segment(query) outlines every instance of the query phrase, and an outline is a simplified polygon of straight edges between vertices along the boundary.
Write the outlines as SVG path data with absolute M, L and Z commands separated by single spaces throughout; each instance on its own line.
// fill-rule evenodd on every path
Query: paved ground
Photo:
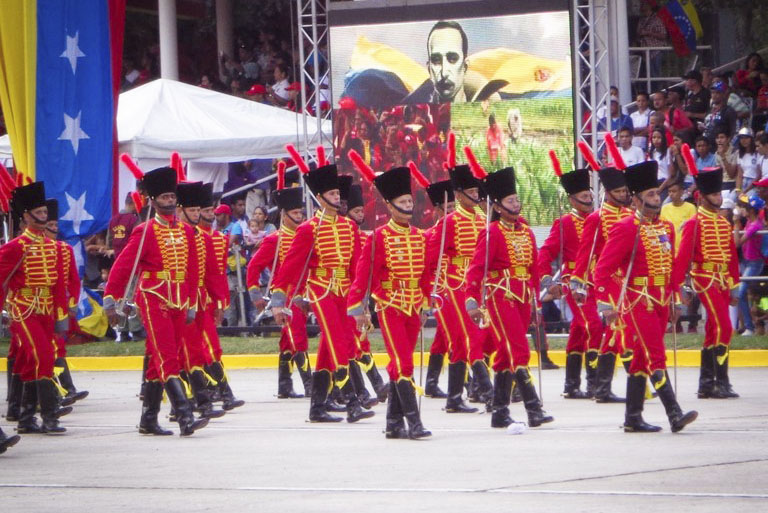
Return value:
M 700 419 L 680 434 L 671 434 L 658 399 L 646 404 L 646 420 L 664 425 L 663 433 L 646 435 L 624 434 L 619 429 L 624 407 L 560 399 L 563 370 L 544 372 L 544 404 L 557 422 L 514 436 L 489 428 L 489 415 L 448 415 L 441 411 L 443 401 L 424 399 L 422 418 L 435 435 L 428 441 L 387 441 L 381 433 L 385 406 L 377 406 L 377 418 L 355 424 L 318 425 L 305 423 L 308 400 L 275 400 L 276 371 L 231 371 L 231 380 L 238 395 L 249 404 L 217 421 L 191 438 L 139 436 L 136 430 L 140 407 L 135 395 L 138 379 L 137 372 L 75 373 L 76 384 L 92 393 L 63 423 L 70 431 L 62 437 L 29 435 L 0 458 L 0 503 L 3 511 L 103 511 L 237 511 L 441 511 L 507 510 L 617 512 L 674 505 L 695 508 L 697 512 L 733 510 L 735 505 L 754 511 L 768 511 L 768 448 L 766 370 L 744 367 L 732 371 L 732 379 L 743 398 L 729 401 L 697 400 L 694 396 L 697 371 L 683 368 L 679 374 L 681 405 L 700 412 Z M 511 407 L 514 418 L 525 419 L 521 404 Z M 616 376 L 615 388 L 622 389 L 623 376 Z

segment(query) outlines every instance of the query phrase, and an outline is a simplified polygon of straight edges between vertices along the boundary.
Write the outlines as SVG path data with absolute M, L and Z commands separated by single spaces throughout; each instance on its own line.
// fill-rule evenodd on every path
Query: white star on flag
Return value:
M 89 139 L 90 137 L 80 128 L 81 122 L 81 111 L 79 111 L 76 117 L 73 118 L 64 113 L 64 120 L 65 128 L 57 140 L 69 140 L 72 146 L 76 156 L 79 148 L 79 140 L 84 139 Z
M 66 36 L 66 50 L 59 56 L 65 58 L 69 61 L 73 74 L 76 74 L 77 59 L 87 56 L 78 48 L 79 32 L 76 32 L 74 37 Z
M 85 210 L 86 192 L 85 192 L 77 199 L 75 199 L 67 193 L 65 192 L 66 199 L 69 209 L 65 215 L 60 217 L 60 220 L 72 221 L 73 225 L 73 230 L 75 234 L 80 234 L 81 222 L 92 220 L 95 218 Z
M 75 244 L 73 246 L 73 250 L 75 258 L 76 267 L 78 270 L 85 267 L 85 263 L 83 245 L 82 240 L 80 240 Z

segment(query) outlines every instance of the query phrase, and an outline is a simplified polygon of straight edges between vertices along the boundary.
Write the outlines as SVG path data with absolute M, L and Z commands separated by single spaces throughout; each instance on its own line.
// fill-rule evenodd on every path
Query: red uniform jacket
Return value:
M 73 248 L 67 243 L 63 241 L 56 241 L 62 261 L 63 276 L 66 278 L 66 289 L 68 297 L 68 307 L 73 308 L 77 306 L 79 300 L 81 287 L 80 277 L 78 272 Z
M 229 299 L 229 289 L 226 275 L 221 275 L 217 256 L 212 235 L 199 227 L 193 227 L 197 254 L 198 270 L 198 280 L 197 309 L 201 310 L 214 303 L 220 309 L 225 302 L 225 298 Z
M 269 269 L 273 275 L 277 273 L 285 258 L 297 232 L 282 224 L 280 229 L 266 236 L 263 240 L 257 251 L 252 256 L 247 268 L 246 284 L 249 290 L 259 287 L 259 282 L 260 276 L 264 269 Z M 275 253 L 279 247 L 279 253 L 275 261 Z M 275 269 L 272 269 L 273 263 L 275 264 Z
M 575 262 L 586 218 L 580 216 L 575 212 L 565 214 L 559 218 L 555 219 L 549 234 L 539 251 L 537 263 L 540 278 L 550 277 L 552 273 L 552 262 L 560 257 L 562 251 L 563 256 L 561 266 L 561 281 L 566 284 L 575 266 Z M 562 226 L 562 242 L 560 231 Z
M 467 268 L 473 256 L 480 232 L 485 228 L 485 215 L 478 206 L 472 213 L 466 210 L 458 204 L 455 211 L 441 218 L 431 230 L 429 239 L 427 241 L 427 260 L 430 274 L 434 276 L 439 264 L 443 267 L 438 291 L 442 291 L 446 286 L 452 290 L 462 288 Z M 438 263 L 443 226 L 446 222 L 444 251 L 442 261 Z
M 576 256 L 574 268 L 571 273 L 571 280 L 584 285 L 593 283 L 592 274 L 596 263 L 603 250 L 610 231 L 616 222 L 628 216 L 632 215 L 632 211 L 623 207 L 616 207 L 605 202 L 600 209 L 590 214 L 585 220 L 579 248 Z
M 530 301 L 530 293 L 536 298 L 539 285 L 536 242 L 532 230 L 524 223 L 518 222 L 511 226 L 502 221 L 496 221 L 490 224 L 488 246 L 488 272 L 487 277 L 488 295 L 499 289 L 503 289 L 509 298 L 525 303 Z M 486 255 L 485 229 L 479 236 L 474 254 L 466 274 L 465 290 L 468 302 L 473 301 L 480 305 L 482 296 L 482 284 Z
M 157 217 L 139 225 L 133 231 L 125 248 L 113 265 L 105 289 L 105 296 L 117 300 L 123 298 L 126 293 L 132 267 L 137 256 L 142 235 L 145 229 L 149 229 L 142 248 L 137 270 L 138 278 L 137 291 L 155 296 L 165 301 L 168 306 L 178 309 L 195 308 L 199 278 L 198 258 L 193 229 L 177 220 L 169 221 Z
M 664 304 L 668 303 L 672 293 L 677 291 L 677 287 L 670 280 L 672 272 L 673 262 L 675 230 L 671 222 L 658 219 L 650 221 L 643 221 L 628 285 L 627 293 L 646 298 L 649 303 Z M 610 233 L 594 272 L 596 299 L 600 303 L 617 307 L 619 297 L 612 297 L 612 290 L 616 293 L 615 287 L 610 287 L 615 271 L 620 270 L 626 275 L 640 222 L 636 214 L 616 223 Z
M 716 213 L 701 208 L 695 216 L 683 224 L 680 244 L 673 269 L 672 282 L 677 287 L 681 287 L 689 268 L 696 292 L 702 292 L 714 285 L 722 289 L 732 290 L 739 286 L 739 274 L 738 257 L 732 235 L 732 227 L 728 221 Z
M 417 314 L 428 305 L 431 281 L 425 259 L 426 255 L 426 241 L 423 231 L 412 226 L 402 226 L 390 220 L 387 224 L 377 229 L 372 236 L 367 237 L 361 256 L 357 261 L 356 277 L 352 285 L 348 298 L 348 310 L 351 316 L 363 314 L 362 303 L 367 291 L 369 275 L 371 279 L 371 295 L 376 301 L 380 309 L 393 307 L 408 315 Z

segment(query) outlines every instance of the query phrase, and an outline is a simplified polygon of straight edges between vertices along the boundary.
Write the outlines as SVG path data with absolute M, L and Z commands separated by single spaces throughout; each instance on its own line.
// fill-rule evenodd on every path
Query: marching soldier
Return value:
M 438 316 L 436 316 L 437 326 L 434 339 L 431 345 L 424 391 L 425 396 L 435 398 L 447 398 L 447 394 L 439 388 L 439 377 L 443 367 L 445 354 L 449 351 L 445 330 Z M 425 236 L 428 240 L 434 235 L 441 238 L 442 232 L 434 234 L 435 230 L 442 226 L 438 221 L 455 210 L 455 198 L 450 179 L 430 184 L 427 188 L 427 193 L 433 205 L 434 219 L 436 224 L 425 231 Z
M 449 413 L 477 413 L 477 408 L 468 406 L 462 398 L 468 365 L 471 361 L 473 377 L 478 383 L 477 392 L 479 399 L 485 402 L 490 398 L 493 389 L 483 351 L 484 334 L 473 325 L 463 306 L 465 297 L 464 287 L 466 270 L 473 256 L 479 233 L 485 225 L 485 213 L 479 205 L 480 200 L 479 181 L 472 174 L 468 165 L 457 165 L 454 156 L 449 158 L 449 173 L 456 200 L 455 210 L 441 219 L 433 229 L 428 242 L 428 263 L 433 273 L 437 267 L 445 269 L 437 291 L 441 304 L 436 312 L 439 323 L 443 326 L 448 342 L 450 357 L 448 368 L 448 390 L 445 411 Z M 438 262 L 443 231 L 443 222 L 446 226 L 444 239 L 442 259 Z M 449 140 L 451 155 L 455 152 L 453 145 Z
M 671 281 L 675 232 L 673 225 L 659 218 L 661 203 L 657 180 L 657 161 L 648 161 L 625 168 L 625 178 L 633 197 L 636 214 L 617 222 L 611 231 L 595 268 L 594 277 L 598 308 L 602 313 L 607 324 L 613 324 L 621 315 L 622 321 L 632 326 L 637 346 L 631 361 L 627 386 L 626 408 L 624 432 L 660 432 L 660 427 L 647 424 L 642 417 L 646 379 L 648 375 L 664 406 L 673 432 L 678 432 L 698 417 L 696 410 L 684 413 L 678 403 L 667 372 L 664 336 L 671 308 L 678 308 L 673 302 L 676 289 Z M 624 280 L 618 297 L 612 297 L 614 275 L 619 268 L 623 271 Z M 676 309 L 672 315 L 673 321 L 676 316 Z
M 338 215 L 340 200 L 337 169 L 335 165 L 326 163 L 321 157 L 321 166 L 311 171 L 294 147 L 289 147 L 289 151 L 302 172 L 306 183 L 320 206 L 320 210 L 311 218 L 298 227 L 292 243 L 273 281 L 270 303 L 276 323 L 284 325 L 292 301 L 301 291 L 301 285 L 306 281 L 306 292 L 321 329 L 316 368 L 312 378 L 312 393 L 309 417 L 310 422 L 337 422 L 343 419 L 327 414 L 326 400 L 334 378 L 347 404 L 347 422 L 356 422 L 374 415 L 373 411 L 363 411 L 358 398 L 354 380 L 350 378 L 349 366 L 358 364 L 348 358 L 355 344 L 347 323 L 346 300 L 354 275 L 354 266 L 360 254 L 360 232 L 355 222 Z
M 350 318 L 350 326 L 354 333 L 355 345 L 355 354 L 349 357 L 355 359 L 358 365 L 349 368 L 353 372 L 358 373 L 365 372 L 376 394 L 377 398 L 372 398 L 365 386 L 361 375 L 355 376 L 360 400 L 364 408 L 369 409 L 380 402 L 386 401 L 389 387 L 384 383 L 371 353 L 370 344 L 366 331 L 360 331 L 353 319 Z M 354 177 L 342 174 L 339 178 L 340 192 L 342 202 L 346 207 L 346 216 L 357 224 L 361 231 L 361 247 L 370 235 L 362 231 L 362 225 L 365 219 L 364 204 L 361 185 L 352 183 Z
M 68 306 L 70 311 L 75 311 L 80 297 L 81 283 L 76 264 L 73 248 L 64 241 L 57 240 L 58 234 L 58 220 L 59 216 L 58 201 L 54 199 L 47 199 L 46 204 L 48 211 L 48 221 L 46 225 L 46 236 L 55 241 L 59 249 L 62 262 L 68 298 Z M 67 351 L 66 347 L 67 333 L 55 337 L 56 349 L 55 371 L 58 371 L 58 378 L 59 383 L 66 393 L 62 399 L 62 405 L 66 406 L 83 399 L 89 395 L 89 391 L 78 391 L 74 385 L 69 367 L 66 358 Z M 77 322 L 72 315 L 69 320 L 69 328 L 76 328 Z
M 284 188 L 284 162 L 278 169 L 278 186 L 273 196 L 281 215 L 280 228 L 264 238 L 259 248 L 252 257 L 247 268 L 247 285 L 251 301 L 258 310 L 263 310 L 266 304 L 259 286 L 260 277 L 264 269 L 269 269 L 273 276 L 277 274 L 293 241 L 297 229 L 305 219 L 304 210 L 304 190 L 300 187 Z M 279 342 L 278 391 L 277 398 L 300 398 L 304 396 L 296 393 L 293 388 L 293 381 L 291 376 L 293 363 L 296 364 L 303 383 L 306 396 L 311 393 L 311 368 L 307 352 L 308 348 L 308 339 L 306 327 L 307 317 L 305 309 L 295 301 L 290 304 L 291 316 L 287 323 L 283 326 Z
M 601 255 L 610 231 L 618 221 L 632 215 L 632 211 L 625 206 L 629 203 L 629 193 L 623 171 L 613 167 L 599 168 L 598 175 L 605 193 L 601 208 L 586 217 L 580 245 L 576 258 L 575 267 L 571 275 L 570 286 L 575 300 L 584 310 L 596 312 L 597 306 L 593 274 L 595 265 Z M 614 325 L 605 327 L 597 358 L 594 394 L 597 403 L 623 402 L 624 399 L 613 394 L 611 387 L 617 357 L 621 357 L 628 373 L 632 354 L 632 329 L 619 321 Z M 607 286 L 612 290 L 608 297 L 618 298 L 621 287 L 621 275 L 617 274 Z
M 146 348 L 150 358 L 144 390 L 143 406 L 139 430 L 141 434 L 168 435 L 172 433 L 161 428 L 157 420 L 164 388 L 168 396 L 183 436 L 188 436 L 207 425 L 208 418 L 194 419 L 192 403 L 187 399 L 185 386 L 180 377 L 182 368 L 179 353 L 186 324 L 194 322 L 199 271 L 194 231 L 175 217 L 177 178 L 175 169 L 166 166 L 144 174 L 142 181 L 150 199 L 154 217 L 135 227 L 125 248 L 113 265 L 104 293 L 104 308 L 112 326 L 119 323 L 118 304 L 128 295 L 132 280 L 136 279 L 136 306 L 140 311 L 147 333 Z
M 718 212 L 722 204 L 722 193 L 723 169 L 719 168 L 697 172 L 695 165 L 688 167 L 694 171 L 694 178 L 700 197 L 700 207 L 696 215 L 683 225 L 679 250 L 675 260 L 672 282 L 677 287 L 683 284 L 690 269 L 690 287 L 693 293 L 698 294 L 706 312 L 705 336 L 702 350 L 698 394 L 698 398 L 735 398 L 740 397 L 733 391 L 728 375 L 728 364 L 729 348 L 733 330 L 728 314 L 728 306 L 738 304 L 739 271 L 737 255 L 730 224 Z
M 198 271 L 198 280 L 194 288 L 190 291 L 189 306 L 196 311 L 194 322 L 185 324 L 179 357 L 191 388 L 196 409 L 203 418 L 216 418 L 224 415 L 226 411 L 213 408 L 212 391 L 208 387 L 209 381 L 215 380 L 205 372 L 208 349 L 205 339 L 206 310 L 211 303 L 222 304 L 229 295 L 228 284 L 219 279 L 217 262 L 212 239 L 198 227 L 202 202 L 203 182 L 184 182 L 177 185 L 177 199 L 176 212 L 178 220 L 192 231 Z
M 479 236 L 474 253 L 466 274 L 466 311 L 475 324 L 487 324 L 497 348 L 493 366 L 495 373 L 493 392 L 491 426 L 501 428 L 514 422 L 509 413 L 509 407 L 514 380 L 520 390 L 531 428 L 555 420 L 543 410 L 529 371 L 530 349 L 526 335 L 539 287 L 536 241 L 530 228 L 520 220 L 521 205 L 517 195 L 514 168 L 508 167 L 483 177 L 483 185 L 493 202 L 493 209 L 501 218 L 491 223 Z M 476 174 L 486 174 L 477 167 Z
M 18 344 L 13 370 L 18 376 L 13 393 L 18 394 L 19 384 L 21 391 L 17 433 L 33 433 L 59 434 L 67 430 L 59 424 L 58 418 L 72 411 L 71 407 L 59 408 L 59 393 L 53 376 L 56 356 L 55 335 L 65 333 L 68 328 L 70 311 L 67 299 L 66 281 L 62 255 L 56 242 L 46 237 L 47 209 L 43 182 L 36 182 L 15 188 L 12 194 L 12 207 L 27 226 L 23 233 L 0 248 L 0 280 L 2 284 L 2 299 L 8 302 L 7 310 L 11 321 L 11 338 Z M 38 425 L 35 415 L 39 404 L 43 425 Z
M 541 286 L 558 299 L 563 293 L 573 316 L 566 348 L 566 365 L 563 397 L 570 399 L 585 399 L 593 396 L 595 370 L 593 364 L 597 356 L 603 329 L 602 323 L 592 303 L 580 307 L 574 299 L 568 287 L 570 273 L 574 270 L 576 257 L 581 242 L 586 217 L 592 212 L 594 203 L 590 187 L 590 178 L 588 169 L 580 169 L 563 174 L 556 156 L 551 152 L 551 157 L 561 184 L 568 196 L 572 211 L 555 220 L 548 236 L 538 253 L 538 272 L 541 277 Z M 580 377 L 582 361 L 586 363 L 587 393 L 580 390 Z M 552 280 L 552 262 L 561 258 L 560 281 Z
M 214 212 L 213 183 L 203 183 L 200 201 L 200 219 L 197 227 L 206 237 L 210 237 L 211 243 L 210 249 L 213 253 L 215 263 L 214 267 L 205 269 L 218 284 L 219 288 L 222 292 L 218 299 L 210 298 L 203 310 L 204 315 L 200 320 L 200 328 L 205 346 L 206 362 L 205 369 L 208 376 L 213 378 L 212 400 L 221 399 L 223 410 L 228 411 L 244 405 L 244 401 L 236 398 L 229 384 L 222 360 L 223 353 L 217 329 L 224 311 L 229 305 L 228 283 L 226 274 L 228 247 L 228 238 L 220 232 L 212 229 L 215 218 Z
M 424 319 L 423 309 L 428 308 L 431 278 L 425 263 L 426 241 L 422 231 L 409 224 L 413 214 L 413 199 L 411 193 L 411 173 L 407 167 L 397 167 L 374 178 L 372 169 L 366 170 L 366 178 L 373 182 L 386 203 L 391 218 L 387 224 L 376 229 L 366 242 L 357 265 L 356 278 L 351 287 L 348 302 L 348 313 L 355 318 L 358 328 L 364 330 L 370 321 L 364 306 L 366 293 L 375 301 L 377 314 L 390 361 L 387 368 L 390 377 L 385 432 L 386 438 L 395 439 L 407 438 L 418 439 L 432 436 L 422 425 L 413 376 L 413 355 Z

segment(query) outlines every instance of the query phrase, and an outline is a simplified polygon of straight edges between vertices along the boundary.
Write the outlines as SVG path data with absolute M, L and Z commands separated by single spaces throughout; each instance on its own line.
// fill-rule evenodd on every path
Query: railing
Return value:
M 682 71 L 676 75 L 670 76 L 651 76 L 651 58 L 650 56 L 652 52 L 673 52 L 674 48 L 670 46 L 644 47 L 629 47 L 630 59 L 630 64 L 633 70 L 637 69 L 630 81 L 634 84 L 646 82 L 646 92 L 653 92 L 652 86 L 654 82 L 680 82 L 681 76 L 692 69 L 695 69 L 698 63 L 700 51 L 711 51 L 712 47 L 708 45 L 699 45 L 691 60 L 682 66 Z M 641 75 L 644 68 L 645 75 Z

